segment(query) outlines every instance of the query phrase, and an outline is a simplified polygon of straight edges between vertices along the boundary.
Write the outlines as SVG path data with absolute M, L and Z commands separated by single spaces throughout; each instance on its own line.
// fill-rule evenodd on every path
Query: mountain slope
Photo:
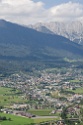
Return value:
M 52 55 L 53 53 L 53 56 L 57 56 L 57 54 L 58 52 L 59 56 L 67 56 L 71 57 L 71 56 L 66 54 L 68 53 L 72 54 L 72 56 L 82 56 L 83 52 L 83 50 L 81 46 L 70 41 L 64 37 L 62 37 L 58 35 L 51 34 L 47 34 L 35 31 L 35 30 L 21 26 L 19 25 L 4 21 L 1 22 L 3 22 L 3 26 L 0 26 L 0 47 L 4 49 L 1 50 L 0 55 L 2 55 L 4 56 L 5 54 L 9 56 L 9 55 L 14 56 L 16 57 L 17 55 L 18 54 L 19 57 L 23 55 L 20 54 L 24 53 L 23 57 L 26 56 L 32 55 L 36 54 L 34 53 L 39 54 L 40 51 L 40 54 L 44 54 L 44 56 L 46 52 L 47 54 L 45 55 Z M 17 54 L 15 54 L 11 53 L 14 52 L 14 48 L 16 49 L 15 51 L 19 50 L 18 53 Z M 3 50 L 6 52 L 2 53 L 1 52 L 3 52 Z M 67 53 L 65 53 L 65 55 L 64 54 L 65 50 Z M 64 52 L 59 52 L 62 51 Z M 26 49 L 26 53 L 25 51 Z M 21 52 L 23 53 L 20 53 Z
M 42 27 L 44 27 L 49 30 L 51 31 L 49 32 L 53 32 L 52 33 L 60 35 L 65 37 L 69 39 L 70 39 L 70 40 L 83 45 L 83 23 L 78 21 L 75 21 L 71 22 L 56 22 L 44 23 L 40 23 L 33 25 L 28 26 L 30 27 L 37 30 L 38 31 L 49 33 L 45 31 L 47 30 L 42 29 Z
M 66 66 L 66 62 L 64 60 L 65 56 L 67 58 L 74 59 L 83 58 L 83 50 L 82 46 L 79 45 L 70 41 L 70 40 L 64 37 L 58 35 L 42 33 L 37 31 L 30 28 L 25 27 L 15 24 L 2 20 L 0 20 L 0 71 L 8 71 L 10 68 L 10 71 L 15 70 L 23 70 L 30 71 L 34 69 L 34 68 L 39 69 L 37 68 L 41 69 L 47 67 L 63 66 L 62 65 Z

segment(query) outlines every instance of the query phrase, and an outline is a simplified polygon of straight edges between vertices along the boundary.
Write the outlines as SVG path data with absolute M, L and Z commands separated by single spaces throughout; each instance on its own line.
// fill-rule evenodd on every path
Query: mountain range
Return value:
M 38 23 L 34 25 L 30 25 L 27 27 L 30 27 L 38 31 L 40 31 L 46 33 L 50 33 L 60 35 L 65 37 L 69 39 L 74 42 L 79 43 L 77 44 L 82 44 L 83 46 L 83 23 L 79 21 L 74 21 L 70 22 L 57 22 L 43 23 Z
M 39 32 L 31 28 L 27 28 L 27 27 L 12 23 L 4 20 L 0 20 L 0 72 L 5 72 L 9 70 L 9 72 L 15 71 L 19 70 L 18 71 L 24 70 L 22 71 L 31 71 L 35 69 L 41 69 L 51 67 L 62 66 L 66 66 L 67 62 L 63 59 L 65 58 L 74 59 L 79 59 L 83 58 L 83 47 L 80 45 L 74 42 L 73 42 L 66 38 L 59 35 L 56 35 L 52 33 L 45 33 Z

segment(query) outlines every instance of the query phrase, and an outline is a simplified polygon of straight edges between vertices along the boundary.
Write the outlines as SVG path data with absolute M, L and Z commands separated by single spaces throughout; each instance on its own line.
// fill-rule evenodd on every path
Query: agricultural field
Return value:
M 55 118 L 37 118 L 39 119 L 34 119 L 34 123 L 47 122 L 45 121 L 49 122 L 48 121 L 56 120 L 57 121 L 59 119 Z
M 10 88 L 0 87 L 0 95 L 8 95 L 12 93 L 11 91 L 13 90 Z M 13 93 L 14 93 L 14 92 L 13 91 Z
M 20 96 L 22 95 L 18 93 L 21 93 L 17 90 L 9 88 L 1 87 L 0 88 L 0 106 L 4 106 L 4 107 L 12 105 L 10 104 L 18 103 L 22 103 L 27 101 L 28 100 L 23 100 L 22 96 Z
M 3 116 L 4 116 L 8 119 L 11 118 L 11 120 L 8 120 L 0 121 L 0 125 L 26 125 L 24 124 L 28 125 L 34 122 L 34 120 L 32 119 L 23 117 L 11 115 L 9 114 L 0 113 L 1 118 Z
M 45 118 L 45 117 L 36 118 L 32 119 L 33 118 L 28 118 L 20 116 L 17 116 L 9 114 L 0 113 L 0 117 L 1 117 L 5 116 L 7 120 L 0 120 L 0 125 L 27 125 L 37 123 L 48 121 L 55 120 L 57 119 L 54 117 L 53 118 L 51 117 L 52 118 L 48 117 L 53 115 L 51 114 L 50 114 L 53 109 L 45 109 L 41 110 L 40 109 L 36 110 L 28 110 L 29 113 L 34 114 L 40 116 L 49 116 Z M 24 99 L 24 101 L 22 98 L 22 94 L 18 94 L 21 92 L 19 91 L 14 89 L 2 87 L 0 87 L 0 106 L 9 107 L 12 105 L 10 104 L 22 102 L 23 104 L 23 101 L 25 102 L 27 101 L 28 103 L 28 100 Z M 9 120 L 10 119 L 12 120 Z
M 53 114 L 50 114 L 52 110 L 53 109 L 41 109 L 43 110 L 38 109 L 36 110 L 28 110 L 28 112 L 29 112 L 36 115 L 41 116 L 48 116 Z
M 57 118 L 35 118 L 35 119 L 23 117 L 21 116 L 17 116 L 8 114 L 0 113 L 1 118 L 3 116 L 4 116 L 8 119 L 7 120 L 1 121 L 0 120 L 0 125 L 31 125 L 35 123 L 38 123 L 48 121 L 57 120 Z M 9 118 L 12 120 L 8 120 Z
M 74 90 L 67 90 L 73 92 L 77 94 L 83 94 L 83 86 L 82 88 L 78 88 Z
M 70 80 L 70 83 L 80 83 L 80 80 Z

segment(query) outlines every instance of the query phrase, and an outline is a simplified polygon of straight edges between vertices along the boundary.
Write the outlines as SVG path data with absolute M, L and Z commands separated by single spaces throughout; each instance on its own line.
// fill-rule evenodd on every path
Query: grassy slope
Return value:
M 26 102 L 28 100 L 23 100 L 21 96 L 19 95 L 18 94 L 18 90 L 14 91 L 11 90 L 13 89 L 8 88 L 0 87 L 0 105 L 6 106 L 10 106 L 11 104 L 20 102 L 21 103 Z
M 8 120 L 4 121 L 0 121 L 0 125 L 28 125 L 32 123 L 38 123 L 46 121 L 57 120 L 59 119 L 57 118 L 38 118 L 34 119 L 22 117 L 20 116 L 16 116 L 8 114 L 0 113 L 0 116 L 6 116 L 7 120 L 9 118 L 11 118 L 11 121 Z
M 28 110 L 28 112 L 29 112 L 36 115 L 41 116 L 59 116 L 58 112 L 57 114 L 51 114 L 51 113 L 53 109 L 38 109 L 36 110 Z
M 36 110 L 31 110 L 27 111 L 29 112 L 36 115 L 43 116 L 49 116 L 51 111 L 53 110 L 51 109 L 40 109 Z
M 34 119 L 34 123 L 38 123 L 48 121 L 56 120 L 57 122 L 58 118 L 57 119 L 55 118 L 37 118 L 39 119 Z
M 77 94 L 83 94 L 83 86 L 82 88 L 78 88 L 75 90 L 67 90 L 73 92 Z
M 0 116 L 6 116 L 6 118 L 11 118 L 11 121 L 8 120 L 4 121 L 0 121 L 0 125 L 25 125 L 26 124 L 27 125 L 34 122 L 33 119 L 23 117 L 11 115 L 10 114 L 6 114 L 0 113 Z

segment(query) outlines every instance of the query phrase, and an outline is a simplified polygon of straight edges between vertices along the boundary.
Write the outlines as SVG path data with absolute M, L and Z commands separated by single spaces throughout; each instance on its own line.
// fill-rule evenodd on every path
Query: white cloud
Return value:
M 70 20 L 68 21 L 78 19 L 81 17 L 83 17 L 83 5 L 82 5 L 78 3 L 68 2 L 69 3 L 65 3 L 51 8 L 50 11 L 50 15 L 52 15 L 53 19 L 61 21 L 65 21 Z
M 82 4 L 70 2 L 61 4 L 56 6 L 50 7 L 52 8 L 46 9 L 44 7 L 44 3 L 40 2 L 42 1 L 36 2 L 31 1 L 33 0 L 0 0 L 0 18 L 5 19 L 10 21 L 15 22 L 22 24 L 27 24 L 40 22 L 57 21 L 63 21 L 78 20 L 83 19 L 83 6 Z
M 1 1 L 0 2 L 0 18 L 8 20 L 15 22 L 22 23 L 22 22 L 25 23 L 32 22 L 36 21 L 38 16 L 41 16 L 39 15 L 43 12 L 41 11 L 44 11 L 43 4 L 42 2 L 36 2 L 36 3 L 31 0 L 3 0 Z

